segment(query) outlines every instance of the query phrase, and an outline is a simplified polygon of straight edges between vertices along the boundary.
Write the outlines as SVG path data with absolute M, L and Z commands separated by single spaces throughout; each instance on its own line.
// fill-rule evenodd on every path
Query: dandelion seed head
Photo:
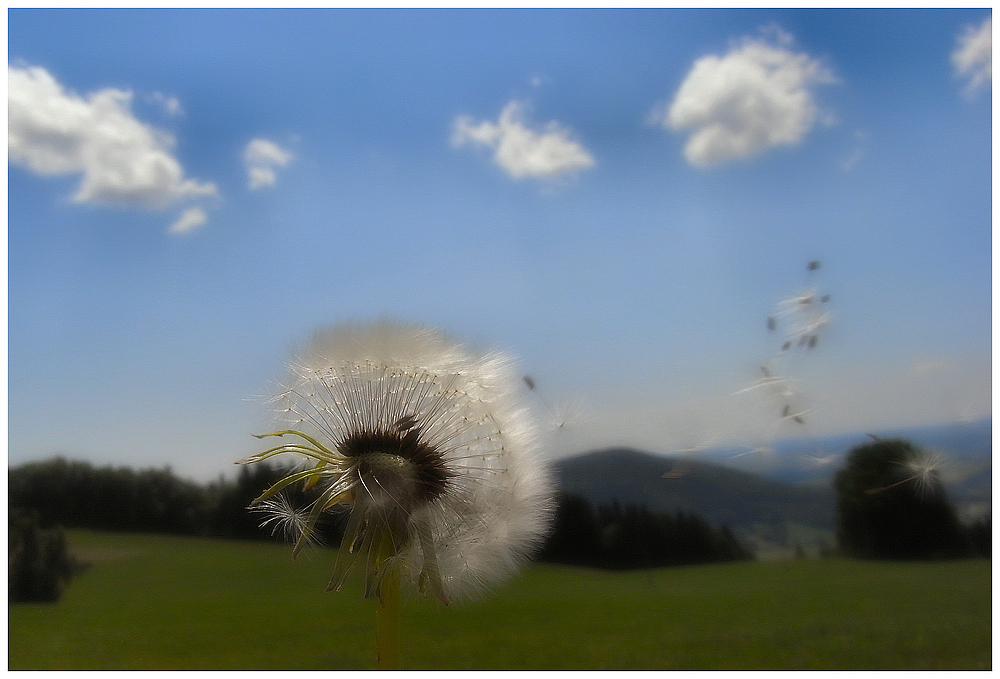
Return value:
M 301 439 L 258 455 L 301 453 L 313 458 L 316 467 L 290 475 L 288 485 L 300 481 L 317 483 L 321 493 L 311 506 L 302 532 L 308 536 L 319 514 L 339 507 L 351 511 L 330 587 L 339 588 L 356 558 L 368 561 L 366 595 L 378 597 L 380 579 L 389 568 L 399 570 L 423 590 L 430 590 L 445 602 L 472 596 L 514 573 L 539 546 L 547 532 L 552 512 L 552 492 L 547 468 L 539 458 L 533 420 L 518 399 L 520 381 L 505 355 L 473 353 L 433 329 L 389 321 L 363 325 L 342 325 L 317 333 L 291 365 L 291 376 L 275 400 L 276 410 L 286 415 L 291 429 L 284 432 Z

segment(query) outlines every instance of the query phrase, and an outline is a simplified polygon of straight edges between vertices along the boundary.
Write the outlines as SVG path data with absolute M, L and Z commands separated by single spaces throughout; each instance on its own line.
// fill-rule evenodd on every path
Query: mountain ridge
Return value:
M 697 514 L 717 526 L 726 526 L 740 539 L 757 549 L 787 548 L 805 541 L 813 551 L 829 544 L 832 539 L 835 500 L 832 489 L 806 487 L 775 480 L 710 462 L 680 457 L 668 457 L 622 447 L 593 451 L 558 461 L 554 466 L 556 481 L 563 492 L 583 497 L 596 507 L 613 503 L 643 505 L 653 511 L 669 513 L 684 512 Z

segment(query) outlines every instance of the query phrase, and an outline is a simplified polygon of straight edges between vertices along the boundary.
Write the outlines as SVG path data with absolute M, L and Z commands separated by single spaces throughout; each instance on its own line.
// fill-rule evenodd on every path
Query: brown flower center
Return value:
M 444 493 L 452 474 L 448 468 L 440 451 L 421 440 L 421 431 L 414 416 L 402 417 L 388 430 L 359 431 L 346 438 L 339 447 L 339 453 L 356 460 L 354 468 L 364 492 L 377 504 L 409 512 L 421 505 L 432 501 Z

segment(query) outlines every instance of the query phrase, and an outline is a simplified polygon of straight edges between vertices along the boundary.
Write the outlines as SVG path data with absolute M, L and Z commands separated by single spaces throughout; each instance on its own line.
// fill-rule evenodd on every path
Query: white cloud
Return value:
M 292 160 L 293 155 L 273 142 L 260 138 L 255 138 L 250 141 L 245 148 L 243 156 L 248 175 L 248 186 L 252 191 L 265 186 L 273 186 L 276 182 L 276 168 L 285 166 Z
M 549 122 L 541 132 L 528 128 L 523 120 L 523 104 L 513 100 L 502 111 L 496 124 L 485 120 L 476 125 L 465 115 L 454 120 L 452 142 L 456 146 L 472 143 L 494 149 L 494 161 L 512 177 L 518 179 L 528 176 L 538 178 L 551 178 L 561 174 L 591 167 L 596 163 L 593 158 L 582 145 L 570 138 L 570 131 L 562 127 L 556 122 Z
M 841 163 L 841 169 L 846 172 L 851 171 L 858 162 L 864 157 L 868 139 L 868 135 L 865 131 L 859 130 L 853 134 L 854 142 L 854 146 L 850 153 Z
M 777 29 L 777 44 L 746 38 L 724 56 L 708 55 L 697 59 L 678 90 L 672 103 L 659 113 L 660 122 L 674 131 L 692 129 L 684 150 L 685 157 L 692 165 L 703 167 L 735 159 L 748 158 L 780 145 L 792 145 L 801 141 L 817 121 L 818 113 L 811 91 L 814 85 L 834 82 L 833 74 L 818 61 L 803 53 L 796 54 L 788 49 L 791 37 Z
M 183 109 L 178 98 L 165 95 L 159 92 L 155 92 L 149 97 L 152 102 L 161 106 L 168 115 L 174 117 L 183 115 Z
M 169 233 L 174 234 L 181 235 L 189 233 L 207 222 L 208 218 L 206 213 L 203 208 L 195 206 L 184 210 L 179 217 L 168 229 Z
M 173 137 L 136 119 L 130 110 L 132 97 L 130 92 L 109 88 L 82 97 L 66 90 L 45 69 L 38 67 L 13 67 L 8 65 L 8 152 L 10 161 L 22 165 L 38 175 L 82 174 L 81 184 L 73 197 L 74 202 L 158 208 L 192 197 L 216 195 L 215 184 L 185 178 L 184 168 L 171 152 Z
M 951 59 L 957 75 L 969 79 L 964 92 L 969 97 L 988 83 L 992 83 L 992 18 L 988 17 L 979 27 L 968 27 L 964 35 L 959 38 L 958 46 L 952 54 Z
M 954 362 L 946 360 L 925 358 L 915 360 L 909 367 L 910 374 L 918 377 L 922 377 L 930 374 L 951 371 L 953 371 L 957 368 Z

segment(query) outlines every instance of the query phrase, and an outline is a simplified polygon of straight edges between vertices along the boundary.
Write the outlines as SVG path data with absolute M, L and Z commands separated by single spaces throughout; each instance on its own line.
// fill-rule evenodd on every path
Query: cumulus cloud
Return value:
M 184 210 L 176 221 L 168 229 L 169 233 L 173 234 L 182 235 L 190 233 L 207 222 L 208 216 L 203 208 L 195 206 Z
M 704 167 L 727 161 L 755 156 L 775 146 L 796 144 L 801 141 L 817 121 L 818 109 L 813 99 L 812 89 L 815 85 L 835 82 L 832 73 L 818 61 L 803 53 L 795 53 L 790 50 L 791 36 L 776 30 L 776 44 L 760 39 L 745 38 L 723 56 L 709 55 L 697 59 L 669 105 L 663 108 L 656 117 L 664 126 L 675 131 L 691 130 L 684 151 L 685 157 L 693 166 Z
M 159 92 L 155 92 L 149 97 L 152 102 L 162 107 L 166 114 L 173 117 L 183 115 L 183 109 L 178 98 L 173 96 L 168 96 Z
M 970 96 L 992 81 L 992 18 L 988 17 L 979 27 L 968 27 L 963 35 L 959 38 L 957 47 L 951 56 L 952 63 L 955 69 L 956 75 L 968 80 L 965 89 L 965 95 Z
M 513 178 L 531 177 L 545 179 L 569 172 L 589 168 L 595 164 L 594 159 L 582 145 L 571 139 L 571 132 L 553 121 L 549 123 L 540 131 L 530 129 L 524 121 L 524 104 L 513 100 L 502 111 L 497 122 L 483 121 L 475 125 L 467 115 L 457 118 L 453 125 L 452 145 L 459 146 L 469 143 L 493 149 L 495 162 Z
M 243 157 L 248 175 L 248 185 L 251 190 L 274 185 L 277 179 L 276 168 L 286 166 L 292 160 L 293 155 L 273 142 L 260 138 L 255 138 L 250 141 L 245 148 Z
M 72 198 L 76 202 L 152 208 L 162 208 L 184 199 L 214 195 L 218 192 L 214 184 L 186 178 L 183 167 L 170 151 L 175 143 L 171 136 L 136 119 L 131 112 L 132 93 L 112 88 L 102 89 L 84 97 L 68 91 L 45 69 L 38 67 L 16 67 L 8 65 L 8 159 L 42 176 L 82 174 L 80 185 Z

